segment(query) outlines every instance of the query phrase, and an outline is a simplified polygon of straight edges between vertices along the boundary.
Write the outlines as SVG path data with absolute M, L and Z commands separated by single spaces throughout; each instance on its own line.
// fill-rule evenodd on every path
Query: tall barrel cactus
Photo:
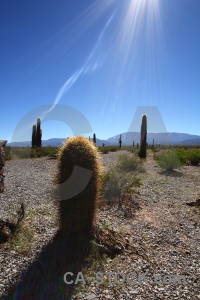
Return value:
M 139 155 L 140 158 L 146 158 L 146 154 L 147 140 L 147 116 L 145 115 L 142 116 L 141 134 L 140 146 Z
M 41 140 L 42 136 L 41 123 L 41 119 L 39 118 L 37 119 L 37 123 L 36 138 L 36 145 L 37 147 L 41 147 L 42 143 Z
M 36 145 L 36 125 L 33 125 L 32 130 L 32 147 L 33 149 Z
M 93 228 L 97 203 L 100 195 L 101 181 L 101 173 L 100 158 L 97 150 L 94 144 L 92 143 L 86 138 L 78 136 L 69 139 L 60 149 L 58 156 L 58 170 L 57 179 L 59 194 L 60 227 L 68 234 L 76 234 L 89 233 L 92 228 Z M 79 190 L 79 184 L 83 179 L 83 177 L 88 177 L 88 170 L 90 170 L 90 177 L 88 178 L 88 182 L 81 191 L 77 190 L 76 194 L 70 198 L 66 198 L 66 189 L 69 189 L 68 182 L 72 181 L 72 190 L 75 186 Z M 77 171 L 75 178 L 73 175 L 75 167 L 81 167 L 83 172 L 82 175 Z

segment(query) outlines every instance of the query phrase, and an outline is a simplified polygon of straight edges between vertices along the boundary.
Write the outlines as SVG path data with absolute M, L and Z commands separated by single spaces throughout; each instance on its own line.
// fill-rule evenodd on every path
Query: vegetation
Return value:
M 102 175 L 102 199 L 106 201 L 118 201 L 118 207 L 121 207 L 122 203 L 122 199 L 123 195 L 133 193 L 136 187 L 139 187 L 141 184 L 141 178 L 138 178 L 137 175 L 138 171 L 144 172 L 141 161 L 133 155 L 128 155 L 124 154 L 119 156 L 116 165 L 108 172 Z
M 94 132 L 93 137 L 93 142 L 96 146 L 96 134 Z
M 50 146 L 38 148 L 22 147 L 11 147 L 7 146 L 9 147 L 5 147 L 6 160 L 10 160 L 18 158 L 22 159 L 29 158 L 36 158 L 45 157 L 52 158 L 52 159 L 57 157 L 57 152 L 58 154 L 59 147 L 50 147 Z
M 61 229 L 70 234 L 75 233 L 89 233 L 94 224 L 97 203 L 100 195 L 101 179 L 101 170 L 99 154 L 95 145 L 85 138 L 79 136 L 71 138 L 61 147 L 58 157 L 58 167 L 57 182 L 59 185 L 59 199 L 60 223 Z M 83 181 L 85 177 L 89 176 L 87 172 L 88 170 L 92 171 L 91 178 L 89 178 L 89 182 L 84 189 L 77 192 L 77 184 Z M 77 173 L 73 170 L 76 166 L 84 168 L 82 176 L 79 171 Z M 68 196 L 66 192 L 75 190 L 75 195 Z M 73 175 L 70 175 L 74 172 L 74 180 L 69 180 Z
M 0 245 L 7 242 L 7 246 L 11 249 L 16 251 L 21 254 L 27 253 L 29 249 L 32 245 L 32 243 L 34 239 L 34 233 L 32 228 L 24 221 L 25 213 L 25 207 L 23 202 L 22 201 L 20 208 L 18 208 L 15 214 L 16 215 L 11 218 L 14 220 L 5 220 L 7 221 L 0 220 Z
M 39 147 L 39 149 L 42 145 L 42 133 L 41 124 L 41 120 L 39 117 L 37 120 L 37 126 L 35 125 L 33 125 L 32 130 L 32 148 Z
M 200 149 L 196 148 L 190 148 L 192 149 L 184 148 L 179 148 L 174 150 L 177 156 L 182 163 L 187 165 L 189 164 L 195 166 L 199 165 L 200 163 Z
M 121 199 L 124 193 L 125 194 L 132 194 L 136 187 L 137 188 L 141 186 L 141 178 L 139 178 L 134 175 L 130 175 L 130 173 L 119 173 L 114 170 L 116 169 L 112 169 L 112 170 L 106 173 L 102 176 L 102 197 L 104 200 L 111 201 L 115 201 L 119 203 L 121 203 Z
M 99 152 L 104 153 L 102 154 L 106 154 L 110 152 L 115 152 L 120 150 L 120 148 L 116 146 L 99 146 L 98 148 Z
M 10 240 L 9 245 L 10 243 L 10 248 L 16 251 L 21 254 L 25 254 L 28 253 L 29 250 L 33 243 L 34 239 L 34 232 L 32 228 L 27 224 L 25 222 L 21 222 Z
M 140 147 L 139 156 L 141 158 L 146 158 L 146 154 L 147 140 L 147 116 L 145 115 L 144 114 L 142 118 L 141 133 Z
M 119 148 L 121 148 L 122 142 L 121 135 L 120 133 L 119 144 Z
M 41 147 L 42 145 L 42 139 L 41 141 L 42 136 L 41 121 L 41 119 L 39 118 L 37 119 L 37 123 L 36 138 L 36 147 Z
M 116 169 L 119 171 L 125 172 L 138 171 L 144 171 L 144 170 L 141 163 L 135 155 L 121 154 L 120 156 L 119 154 L 118 160 L 116 165 Z
M 171 171 L 173 170 L 181 167 L 181 163 L 176 153 L 172 151 L 168 151 L 163 153 L 158 156 L 158 163 L 161 168 L 167 171 Z
M 37 130 L 36 125 L 33 125 L 32 130 L 32 148 L 35 148 L 37 143 L 36 142 L 36 132 Z

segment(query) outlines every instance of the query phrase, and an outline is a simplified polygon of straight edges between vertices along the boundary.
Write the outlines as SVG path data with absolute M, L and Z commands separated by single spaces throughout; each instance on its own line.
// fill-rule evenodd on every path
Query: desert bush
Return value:
M 199 165 L 200 161 L 200 149 L 189 149 L 179 148 L 175 150 L 175 152 L 177 155 L 180 161 L 184 164 L 190 164 L 195 166 Z
M 6 160 L 11 160 L 12 159 L 11 148 L 12 147 L 9 146 L 5 147 L 5 154 Z
M 112 171 L 105 173 L 102 178 L 102 197 L 107 200 L 114 200 L 118 201 L 122 194 L 125 183 L 126 185 L 127 180 L 126 176 L 123 175 L 125 174 L 120 174 L 116 172 L 114 171 L 116 170 L 112 170 Z
M 58 147 L 43 147 L 39 148 L 23 147 L 5 147 L 6 156 L 6 160 L 9 160 L 17 158 L 23 159 L 28 158 L 35 158 L 44 157 L 55 158 L 57 157 Z
M 32 228 L 29 225 L 22 222 L 23 223 L 20 223 L 17 229 L 14 233 L 10 240 L 10 248 L 13 249 L 21 254 L 24 254 L 29 252 L 31 246 L 32 246 L 34 239 L 34 232 Z
M 120 146 L 106 146 L 102 147 L 104 146 L 99 146 L 98 149 L 98 151 L 104 154 L 111 152 L 115 152 L 120 150 L 122 149 L 118 147 Z
M 141 186 L 141 178 L 139 178 L 134 175 L 130 176 L 130 173 L 121 172 L 117 172 L 117 171 L 114 167 L 112 170 L 102 175 L 102 198 L 103 200 L 112 201 L 118 201 L 120 204 L 123 193 L 124 194 L 130 194 L 134 192 L 136 187 L 138 187 L 137 188 Z
M 115 152 L 121 150 L 118 146 L 110 146 L 109 149 L 110 147 L 110 152 Z
M 172 171 L 173 170 L 181 167 L 181 163 L 176 153 L 169 151 L 171 152 L 166 152 L 159 155 L 158 158 L 158 163 L 161 168 L 168 171 Z
M 139 159 L 135 156 L 134 155 L 122 154 L 123 155 L 119 155 L 117 162 L 116 167 L 117 170 L 125 172 L 138 171 L 144 171 L 142 164 Z
M 103 147 L 98 147 L 99 152 L 103 153 L 101 154 L 105 154 L 109 153 L 109 147 L 105 146 L 106 147 L 101 146 Z
M 129 146 L 124 146 L 120 149 L 128 151 L 132 153 L 135 153 L 137 149 L 135 148 L 137 147 Z

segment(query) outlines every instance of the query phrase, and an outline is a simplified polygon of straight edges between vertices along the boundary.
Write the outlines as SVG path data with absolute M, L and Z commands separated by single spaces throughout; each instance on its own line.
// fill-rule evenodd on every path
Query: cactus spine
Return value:
M 145 115 L 142 116 L 141 134 L 140 146 L 139 155 L 140 158 L 146 158 L 146 154 L 147 140 L 147 116 Z
M 121 148 L 122 141 L 121 137 L 121 133 L 120 135 L 119 142 L 119 148 Z
M 64 200 L 65 188 L 64 184 L 59 186 L 59 194 L 61 201 L 59 201 L 60 221 L 61 229 L 68 234 L 75 234 L 89 233 L 94 224 L 97 203 L 100 195 L 101 181 L 101 173 L 100 158 L 97 150 L 94 144 L 92 143 L 86 138 L 78 136 L 69 139 L 60 149 L 58 157 L 58 167 L 57 182 L 60 184 L 66 182 L 71 175 L 75 166 L 78 166 L 92 171 L 92 176 L 85 189 L 75 196 L 69 199 Z M 81 179 L 78 177 L 77 181 Z
M 36 125 L 33 125 L 32 130 L 32 148 L 36 147 Z

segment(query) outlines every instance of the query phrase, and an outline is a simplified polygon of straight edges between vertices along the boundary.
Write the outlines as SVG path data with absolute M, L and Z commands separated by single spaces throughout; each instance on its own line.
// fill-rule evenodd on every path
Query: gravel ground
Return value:
M 130 197 L 123 200 L 122 209 L 117 209 L 117 204 L 104 205 L 98 212 L 97 219 L 101 222 L 106 222 L 112 228 L 121 232 L 129 240 L 130 246 L 123 254 L 107 260 L 104 268 L 104 272 L 113 272 L 109 282 L 106 275 L 104 284 L 100 286 L 91 280 L 81 287 L 81 291 L 77 296 L 70 299 L 184 299 L 200 300 L 200 220 L 198 208 L 186 205 L 186 202 L 191 202 L 200 198 L 200 183 L 199 179 L 200 171 L 199 167 L 188 166 L 171 174 L 162 173 L 154 161 L 151 151 L 144 165 L 147 174 L 142 177 L 142 186 L 136 190 Z M 6 164 L 6 189 L 4 194 L 0 194 L 0 219 L 6 220 L 19 206 L 23 200 L 26 206 L 26 215 L 25 220 L 34 231 L 35 238 L 31 248 L 28 253 L 19 253 L 16 248 L 11 250 L 8 244 L 0 245 L 0 299 L 13 299 L 4 296 L 12 284 L 16 284 L 22 271 L 31 266 L 40 254 L 42 249 L 48 246 L 54 238 L 58 229 L 57 210 L 54 200 L 53 187 L 52 181 L 56 170 L 56 160 L 40 159 L 29 159 L 9 161 Z M 31 296 L 23 297 L 16 293 L 14 299 L 69 299 L 56 290 L 50 293 L 46 292 L 40 297 Z M 121 152 L 114 152 L 102 155 L 102 164 L 107 170 L 112 166 Z M 122 281 L 117 283 L 119 278 L 113 276 L 121 271 Z M 132 276 L 128 282 L 130 272 L 134 272 Z M 43 282 L 45 287 L 44 279 L 40 277 L 39 280 Z

